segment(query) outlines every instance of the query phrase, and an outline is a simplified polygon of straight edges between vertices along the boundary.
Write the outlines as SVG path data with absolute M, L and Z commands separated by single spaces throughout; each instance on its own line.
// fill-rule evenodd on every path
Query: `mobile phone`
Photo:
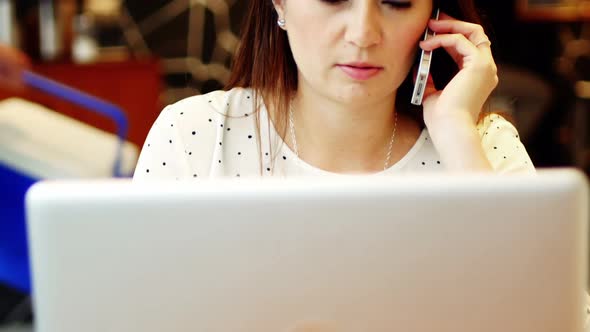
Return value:
M 411 103 L 415 105 L 421 105 L 423 100 L 425 90 L 430 69 L 432 58 L 432 51 L 421 50 L 421 53 L 418 70 L 416 76 L 415 83 L 411 99 Z M 424 35 L 424 41 L 431 37 L 435 35 L 427 26 Z M 436 8 L 436 10 L 434 10 L 431 18 L 437 20 L 439 19 L 440 8 Z

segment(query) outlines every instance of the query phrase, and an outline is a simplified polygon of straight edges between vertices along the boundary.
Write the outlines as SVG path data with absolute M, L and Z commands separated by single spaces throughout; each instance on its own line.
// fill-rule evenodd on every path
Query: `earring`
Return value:
M 285 30 L 286 24 L 286 23 L 285 19 L 281 18 L 279 19 L 278 19 L 277 23 L 280 28 L 284 30 Z

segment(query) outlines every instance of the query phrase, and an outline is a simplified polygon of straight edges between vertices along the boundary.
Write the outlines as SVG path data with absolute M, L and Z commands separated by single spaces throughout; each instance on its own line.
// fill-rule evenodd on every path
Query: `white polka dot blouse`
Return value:
M 260 127 L 256 124 L 254 98 L 252 89 L 235 88 L 228 91 L 217 91 L 187 98 L 165 108 L 152 126 L 141 152 L 134 175 L 134 180 L 183 180 L 207 177 L 289 176 L 338 175 L 317 168 L 298 158 L 282 139 L 268 119 L 268 113 L 263 104 L 259 108 Z M 500 115 L 492 114 L 478 124 L 478 130 L 485 153 L 495 171 L 500 173 L 527 172 L 534 172 L 534 167 L 524 147 L 514 126 Z M 430 138 L 427 129 L 424 129 L 415 144 L 403 158 L 387 169 L 377 174 L 385 175 L 406 172 L 423 172 L 444 171 L 445 167 Z M 260 135 L 256 134 L 259 127 Z

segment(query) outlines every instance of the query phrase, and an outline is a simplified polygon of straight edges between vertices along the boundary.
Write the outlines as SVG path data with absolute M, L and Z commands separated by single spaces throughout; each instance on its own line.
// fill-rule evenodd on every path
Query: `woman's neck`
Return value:
M 299 157 L 314 166 L 329 171 L 341 173 L 371 173 L 383 170 L 388 152 L 394 127 L 394 115 L 395 95 L 377 101 L 362 103 L 349 103 L 328 98 L 308 89 L 301 88 L 293 101 L 293 119 Z M 288 126 L 285 137 L 287 144 L 294 148 Z M 399 126 L 396 131 L 400 133 Z

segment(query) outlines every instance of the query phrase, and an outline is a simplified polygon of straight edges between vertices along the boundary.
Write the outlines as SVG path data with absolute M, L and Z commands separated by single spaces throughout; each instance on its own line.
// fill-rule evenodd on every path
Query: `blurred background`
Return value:
M 3 276 L 2 270 L 11 271 L 26 254 L 22 241 L 22 196 L 30 184 L 39 179 L 55 177 L 109 177 L 116 174 L 111 165 L 119 160 L 121 175 L 130 176 L 139 151 L 150 128 L 163 106 L 187 97 L 221 88 L 229 76 L 229 70 L 247 0 L 0 0 L 0 42 L 21 49 L 31 58 L 33 71 L 116 105 L 126 116 L 128 131 L 119 130 L 119 123 L 100 113 L 75 105 L 55 96 L 32 88 L 16 91 L 0 88 L 0 225 L 0 331 L 27 331 L 33 318 L 30 308 L 29 283 L 11 275 Z M 572 0 L 476 0 L 492 43 L 492 47 L 499 70 L 500 82 L 490 101 L 492 109 L 510 114 L 536 167 L 574 166 L 590 172 L 590 141 L 588 135 L 590 100 L 590 1 Z

